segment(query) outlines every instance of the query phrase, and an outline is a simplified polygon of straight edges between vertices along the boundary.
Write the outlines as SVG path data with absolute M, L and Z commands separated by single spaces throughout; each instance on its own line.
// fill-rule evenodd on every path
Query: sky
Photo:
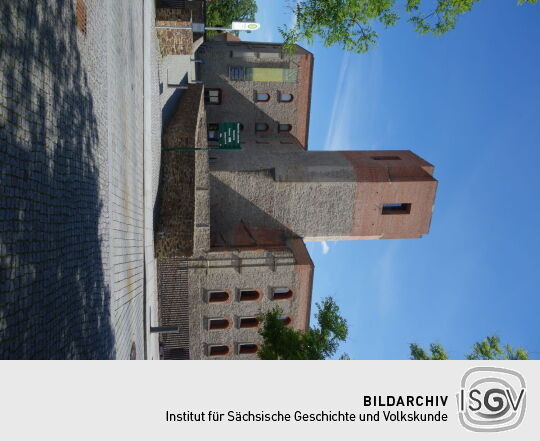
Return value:
M 434 165 L 439 184 L 430 233 L 420 239 L 307 243 L 315 268 L 313 303 L 332 295 L 349 323 L 349 339 L 339 349 L 355 359 L 409 359 L 409 344 L 414 342 L 426 347 L 433 342 L 441 343 L 453 359 L 463 359 L 475 342 L 495 333 L 505 342 L 528 349 L 531 358 L 540 359 L 540 238 L 539 233 L 540 91 L 540 5 L 520 6 L 509 0 L 484 0 L 460 19 L 456 29 L 442 37 L 418 36 L 406 22 L 380 33 L 379 46 L 363 56 L 344 52 L 337 46 L 326 48 L 318 41 L 304 47 L 314 53 L 315 60 L 309 143 L 309 150 L 410 149 Z M 281 42 L 277 28 L 294 20 L 284 0 L 258 0 L 261 30 L 240 36 L 245 40 Z

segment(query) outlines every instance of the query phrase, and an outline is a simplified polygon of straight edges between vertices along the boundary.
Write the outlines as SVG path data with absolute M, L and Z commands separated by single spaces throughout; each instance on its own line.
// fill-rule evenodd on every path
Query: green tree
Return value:
M 412 0 L 299 0 L 290 7 L 297 18 L 295 24 L 289 27 L 285 25 L 279 29 L 286 46 L 292 52 L 295 44 L 301 41 L 312 42 L 315 36 L 321 37 L 326 46 L 340 44 L 345 50 L 360 53 L 366 52 L 376 44 L 378 37 L 378 33 L 374 28 L 388 28 L 395 25 L 402 17 L 413 26 L 414 30 L 420 34 L 430 34 L 439 36 L 455 28 L 457 22 L 460 16 L 470 10 L 480 0 L 436 0 L 432 1 Z M 517 4 L 530 3 L 537 3 L 538 0 L 517 0 Z
M 263 341 L 258 353 L 259 358 L 266 360 L 319 360 L 331 357 L 336 353 L 340 343 L 346 340 L 348 333 L 347 321 L 339 313 L 339 308 L 331 297 L 327 297 L 320 303 L 315 304 L 318 311 L 316 315 L 317 327 L 304 331 L 296 330 L 286 326 L 280 318 L 283 312 L 278 306 L 260 318 L 263 325 L 259 331 Z
M 416 360 L 448 360 L 449 358 L 447 354 L 442 345 L 438 344 L 430 344 L 430 355 L 422 348 L 416 344 L 410 344 L 411 359 Z
M 470 360 L 529 360 L 528 351 L 522 348 L 513 349 L 511 345 L 508 344 L 501 348 L 500 343 L 500 338 L 495 335 L 486 337 L 483 341 L 474 344 L 472 352 L 465 357 Z
M 513 349 L 511 345 L 500 346 L 500 339 L 497 335 L 492 335 L 481 341 L 474 344 L 472 352 L 465 357 L 470 360 L 529 360 L 528 351 L 522 348 Z M 430 344 L 430 354 L 416 344 L 412 343 L 410 347 L 411 354 L 410 359 L 415 360 L 448 360 L 449 358 L 443 347 L 439 344 Z
M 206 19 L 206 25 L 210 27 L 229 27 L 233 21 L 254 21 L 257 10 L 256 0 L 214 0 L 207 4 Z M 238 36 L 238 31 L 234 31 L 233 33 Z

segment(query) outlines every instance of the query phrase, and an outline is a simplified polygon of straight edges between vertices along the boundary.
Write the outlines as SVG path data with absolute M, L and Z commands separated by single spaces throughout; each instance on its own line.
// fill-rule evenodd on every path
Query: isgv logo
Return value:
M 466 429 L 477 432 L 498 432 L 513 429 L 521 423 L 525 415 L 526 403 L 526 388 L 524 379 L 522 375 L 510 369 L 494 367 L 478 367 L 468 370 L 462 378 L 460 391 L 457 396 L 459 417 L 460 422 Z

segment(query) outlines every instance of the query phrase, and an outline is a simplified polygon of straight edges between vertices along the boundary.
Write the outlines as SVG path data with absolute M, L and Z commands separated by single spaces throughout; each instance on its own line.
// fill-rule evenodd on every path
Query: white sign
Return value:
M 252 31 L 257 30 L 261 27 L 259 23 L 241 22 L 232 22 L 232 30 L 247 31 Z
M 192 32 L 196 32 L 203 33 L 205 32 L 205 24 L 203 23 L 197 23 L 193 22 L 192 25 Z

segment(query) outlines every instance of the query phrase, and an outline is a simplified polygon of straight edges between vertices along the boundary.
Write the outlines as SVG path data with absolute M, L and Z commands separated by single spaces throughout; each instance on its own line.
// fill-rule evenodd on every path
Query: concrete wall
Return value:
M 239 318 L 244 317 L 255 317 L 278 306 L 283 310 L 283 314 L 289 316 L 292 320 L 289 326 L 299 329 L 306 329 L 309 323 L 313 266 L 302 242 L 300 239 L 289 242 L 285 247 L 248 250 L 213 251 L 207 254 L 205 259 L 198 260 L 192 259 L 189 263 L 190 359 L 255 359 L 257 354 L 238 354 L 238 345 L 242 343 L 260 343 L 261 339 L 258 333 L 258 328 L 239 328 Z M 208 303 L 208 293 L 212 290 L 225 290 L 230 294 L 229 301 L 221 303 Z M 209 318 L 227 318 L 230 322 L 228 329 L 216 330 L 208 330 L 208 322 Z M 257 289 L 261 295 L 257 301 L 239 301 L 240 289 Z M 290 288 L 293 292 L 292 299 L 278 300 L 272 299 L 273 288 Z M 209 357 L 208 352 L 210 345 L 227 345 L 230 349 L 227 355 Z
M 222 101 L 220 105 L 206 104 L 208 123 L 229 122 L 239 122 L 244 126 L 240 137 L 244 142 L 243 146 L 245 150 L 260 149 L 262 144 L 256 143 L 271 143 L 279 146 L 281 150 L 296 150 L 298 146 L 307 147 L 307 139 L 309 115 L 311 80 L 313 61 L 313 55 L 299 47 L 294 55 L 282 53 L 280 44 L 265 43 L 210 41 L 205 43 L 197 52 L 198 58 L 204 61 L 200 70 L 202 80 L 207 88 L 217 88 L 222 90 Z M 254 67 L 297 68 L 298 72 L 298 79 L 296 83 L 278 82 L 233 81 L 229 79 L 229 66 Z M 278 132 L 278 123 L 292 124 L 292 130 L 288 133 Z M 267 123 L 270 128 L 267 132 L 255 132 L 255 123 Z M 293 94 L 292 102 L 279 102 L 279 93 Z M 266 102 L 256 102 L 257 93 L 268 93 L 271 99 Z M 281 141 L 294 144 L 280 144 Z

